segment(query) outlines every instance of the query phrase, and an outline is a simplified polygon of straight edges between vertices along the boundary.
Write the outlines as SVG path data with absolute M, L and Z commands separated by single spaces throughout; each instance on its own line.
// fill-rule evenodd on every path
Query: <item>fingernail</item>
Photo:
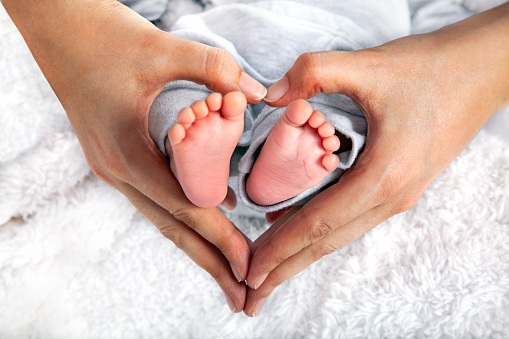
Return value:
M 252 317 L 256 317 L 258 315 L 262 308 L 267 298 L 265 298 L 260 300 L 259 300 L 256 304 L 253 311 Z
M 227 197 L 220 205 L 220 206 L 228 211 L 232 211 L 236 206 L 236 201 L 234 201 L 231 199 Z
M 267 93 L 264 99 L 264 101 L 269 102 L 273 102 L 278 100 L 284 96 L 287 92 L 289 88 L 289 81 L 288 79 L 285 75 L 284 77 L 271 86 L 267 91 Z
M 232 313 L 234 313 L 236 312 L 236 308 L 233 299 L 225 292 L 223 292 L 227 303 L 229 308 Z
M 230 211 L 234 209 L 236 209 L 235 208 L 237 204 L 237 200 L 236 195 L 232 188 L 229 185 L 228 187 L 226 196 L 224 200 L 221 204 L 222 207 Z
M 246 73 L 242 71 L 239 81 L 239 85 L 243 93 L 247 96 L 256 100 L 260 100 L 265 97 L 267 93 L 267 89 L 261 84 L 253 78 Z
M 236 268 L 230 263 L 231 269 L 234 275 L 238 282 L 242 282 L 243 280 L 240 275 Z
M 260 287 L 266 279 L 268 275 L 269 274 L 266 274 L 259 278 L 259 279 L 256 283 L 254 288 L 255 290 L 259 288 L 257 287 Z

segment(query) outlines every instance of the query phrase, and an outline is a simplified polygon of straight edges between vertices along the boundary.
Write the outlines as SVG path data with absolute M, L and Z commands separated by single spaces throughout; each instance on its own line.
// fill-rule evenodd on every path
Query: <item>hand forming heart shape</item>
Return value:
M 266 217 L 271 224 L 267 230 L 266 230 L 255 239 L 253 240 L 247 236 L 237 227 L 238 231 L 244 236 L 249 247 L 252 256 L 256 251 L 256 250 L 272 236 L 285 222 L 301 208 L 299 205 L 298 207 L 288 208 L 278 213 L 276 218 Z
M 22 0 L 2 0 L 2 4 L 18 27 L 38 64 L 64 107 L 93 172 L 100 178 L 124 194 L 160 231 L 213 276 L 224 292 L 231 309 L 252 316 L 258 314 L 265 300 L 278 285 L 322 257 L 351 242 L 389 217 L 412 207 L 429 184 L 466 146 L 490 117 L 509 103 L 509 2 L 503 5 L 431 33 L 405 37 L 371 49 L 347 52 L 332 51 L 302 54 L 280 82 L 269 88 L 270 106 L 284 107 L 297 98 L 307 99 L 319 93 L 340 93 L 351 97 L 365 114 L 369 126 L 365 149 L 355 164 L 338 182 L 280 221 L 250 247 L 255 251 L 252 257 L 246 240 L 217 208 L 199 209 L 188 201 L 170 171 L 167 162 L 148 135 L 148 114 L 152 103 L 167 82 L 183 79 L 205 84 L 210 89 L 224 94 L 233 91 L 243 91 L 251 103 L 259 102 L 259 93 L 250 81 L 240 81 L 244 73 L 228 53 L 163 32 L 115 0 L 63 1 L 57 7 L 53 2 Z M 288 82 L 287 91 L 280 92 L 282 82 Z M 213 66 L 222 65 L 220 73 Z

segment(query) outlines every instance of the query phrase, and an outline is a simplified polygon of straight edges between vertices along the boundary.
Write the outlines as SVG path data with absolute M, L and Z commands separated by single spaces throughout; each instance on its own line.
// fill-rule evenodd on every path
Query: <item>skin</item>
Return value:
M 170 168 L 182 187 L 189 200 L 197 206 L 205 208 L 216 206 L 223 201 L 227 193 L 231 157 L 242 134 L 244 125 L 244 113 L 246 109 L 246 103 L 245 96 L 239 92 L 229 92 L 224 98 L 218 93 L 209 94 L 205 101 L 196 101 L 190 107 L 182 109 L 177 116 L 178 124 L 173 125 L 169 130 L 166 142 L 166 149 L 170 159 Z
M 335 134 L 335 128 L 330 122 L 326 122 L 324 114 L 320 111 L 314 111 L 307 101 L 300 99 L 290 103 L 281 117 L 275 124 L 254 164 L 246 183 L 246 191 L 250 198 L 255 202 L 261 205 L 272 205 L 295 196 L 320 182 L 339 165 L 339 157 L 333 153 L 339 149 L 339 140 Z
M 133 11 L 114 0 L 2 0 L 3 5 L 23 36 L 34 57 L 64 108 L 82 147 L 91 169 L 98 177 L 124 194 L 141 213 L 200 266 L 210 273 L 223 291 L 231 309 L 239 312 L 244 308 L 246 285 L 238 282 L 235 273 L 242 281 L 247 276 L 250 254 L 248 244 L 242 235 L 217 208 L 201 209 L 195 206 L 185 197 L 166 160 L 150 138 L 148 131 L 148 116 L 150 107 L 167 82 L 180 79 L 190 80 L 204 84 L 210 89 L 223 94 L 233 91 L 243 91 L 250 103 L 259 102 L 266 92 L 263 86 L 256 91 L 245 84 L 246 75 L 229 54 L 221 50 L 179 38 L 158 29 Z M 225 205 L 232 206 L 236 201 L 230 196 Z
M 275 106 L 285 106 L 295 98 L 309 98 L 321 91 L 328 93 L 340 93 L 350 96 L 363 111 L 368 121 L 368 131 L 365 149 L 355 164 L 336 184 L 311 200 L 286 221 L 253 255 L 247 280 L 249 287 L 244 311 L 249 317 L 258 314 L 265 300 L 276 287 L 314 262 L 357 239 L 372 228 L 394 215 L 410 209 L 418 200 L 428 186 L 468 144 L 491 117 L 509 103 L 509 3 L 472 17 L 429 34 L 405 37 L 375 48 L 351 52 L 332 51 L 303 54 L 282 80 L 269 88 L 267 98 L 273 98 L 283 88 L 290 88 L 280 99 L 270 103 Z M 272 214 L 267 216 L 272 222 L 281 216 Z
M 273 106 L 286 106 L 294 99 L 310 97 L 320 92 L 347 94 L 360 106 L 368 121 L 369 127 L 365 149 L 352 169 L 347 172 L 338 183 L 316 197 L 284 222 L 271 237 L 256 250 L 250 262 L 247 242 L 218 209 L 200 209 L 192 205 L 182 192 L 168 165 L 148 135 L 148 111 L 154 99 L 169 80 L 185 79 L 206 84 L 209 89 L 223 94 L 241 90 L 241 70 L 227 53 L 162 32 L 127 8 L 112 0 L 2 0 L 3 5 L 22 34 L 40 67 L 65 109 L 93 172 L 100 178 L 123 193 L 167 237 L 214 277 L 225 294 L 231 308 L 251 316 L 258 314 L 264 301 L 279 284 L 321 258 L 350 243 L 386 219 L 413 206 L 429 184 L 466 146 L 489 119 L 509 102 L 509 3 L 429 34 L 406 37 L 375 48 L 352 52 L 323 52 L 303 54 L 285 77 L 290 89 L 281 99 L 273 98 L 278 85 L 272 86 L 267 95 Z M 263 96 L 243 91 L 251 104 Z M 247 279 L 249 289 L 232 274 Z M 280 217 L 280 213 L 266 216 L 273 221 Z

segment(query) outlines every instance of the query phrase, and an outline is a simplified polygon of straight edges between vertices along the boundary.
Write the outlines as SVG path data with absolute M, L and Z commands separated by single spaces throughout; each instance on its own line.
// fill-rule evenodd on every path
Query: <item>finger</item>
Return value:
M 355 99 L 358 90 L 356 84 L 360 84 L 367 85 L 366 67 L 362 66 L 363 59 L 358 56 L 362 51 L 345 52 L 337 51 L 325 51 L 319 52 L 306 53 L 301 55 L 284 77 L 270 87 L 264 100 L 271 105 L 280 107 L 286 106 L 292 101 L 300 98 L 305 99 L 311 98 L 321 92 L 328 93 L 340 93 Z
M 223 255 L 217 248 L 191 229 L 181 222 L 177 220 L 167 211 L 142 194 L 130 185 L 125 184 L 118 188 L 143 215 L 159 229 L 162 235 L 171 240 L 176 246 L 182 250 L 197 264 L 211 275 L 216 281 L 225 294 L 225 298 L 232 312 L 240 312 L 244 305 L 246 290 L 245 284 L 238 282 L 231 269 L 229 263 Z
M 376 170 L 377 166 L 374 162 L 370 162 L 370 166 L 358 166 L 345 173 L 338 183 L 315 197 L 298 211 L 287 221 L 263 244 L 259 248 L 252 257 L 247 282 L 248 286 L 255 289 L 261 285 L 269 273 L 283 261 L 330 234 L 340 227 L 378 205 L 383 201 L 380 197 L 380 173 Z
M 229 92 L 236 91 L 240 91 L 244 93 L 250 104 L 258 102 L 266 95 L 267 91 L 265 87 L 241 69 L 234 59 L 229 53 L 222 49 L 191 41 L 172 36 L 171 43 L 169 47 L 172 52 L 169 57 L 172 59 L 168 63 L 168 76 L 173 80 L 190 80 L 202 84 L 214 92 L 218 92 L 224 95 Z M 177 43 L 179 48 L 174 48 Z
M 277 211 L 271 212 L 266 213 L 266 215 L 265 217 L 267 222 L 272 225 L 273 224 L 276 222 L 288 212 L 294 208 L 293 206 L 291 207 L 287 207 Z
M 283 262 L 269 274 L 264 283 L 257 289 L 248 289 L 244 311 L 245 314 L 251 317 L 258 315 L 266 300 L 276 287 L 286 280 L 294 276 L 306 268 L 326 255 L 333 253 L 336 250 L 356 240 L 366 232 L 385 220 L 390 216 L 391 208 L 382 205 L 374 208 L 337 229 L 327 237 L 304 249 L 298 253 L 290 257 Z
M 249 264 L 250 252 L 248 245 L 240 232 L 231 223 L 218 208 L 203 209 L 195 206 L 189 201 L 181 189 L 180 185 L 171 172 L 167 161 L 150 139 L 142 141 L 135 137 L 131 139 L 124 139 L 123 148 L 120 154 L 125 154 L 125 161 L 130 165 L 127 167 L 128 173 L 116 173 L 116 176 L 129 183 L 140 192 L 170 213 L 177 219 L 191 228 L 219 249 L 231 264 L 235 274 L 241 282 L 246 278 Z M 143 135 L 141 131 L 135 135 Z M 144 159 L 138 155 L 143 154 Z
M 259 247 L 266 241 L 294 214 L 301 208 L 299 207 L 289 207 L 282 210 L 281 213 L 278 217 L 277 221 L 273 224 L 262 234 L 254 241 L 250 247 L 252 255 L 254 254 Z

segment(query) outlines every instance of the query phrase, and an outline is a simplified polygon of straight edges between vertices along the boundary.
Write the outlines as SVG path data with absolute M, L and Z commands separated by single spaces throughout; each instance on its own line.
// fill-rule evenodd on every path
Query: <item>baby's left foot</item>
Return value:
M 337 155 L 331 154 L 339 149 L 340 143 L 338 138 L 335 134 L 335 128 L 330 122 L 326 122 L 323 113 L 319 111 L 313 111 L 311 105 L 304 100 L 296 100 L 291 103 L 277 122 L 263 146 L 261 151 L 246 182 L 246 189 L 249 196 L 255 203 L 262 205 L 272 205 L 293 197 L 316 185 L 320 182 L 339 165 L 339 159 Z

